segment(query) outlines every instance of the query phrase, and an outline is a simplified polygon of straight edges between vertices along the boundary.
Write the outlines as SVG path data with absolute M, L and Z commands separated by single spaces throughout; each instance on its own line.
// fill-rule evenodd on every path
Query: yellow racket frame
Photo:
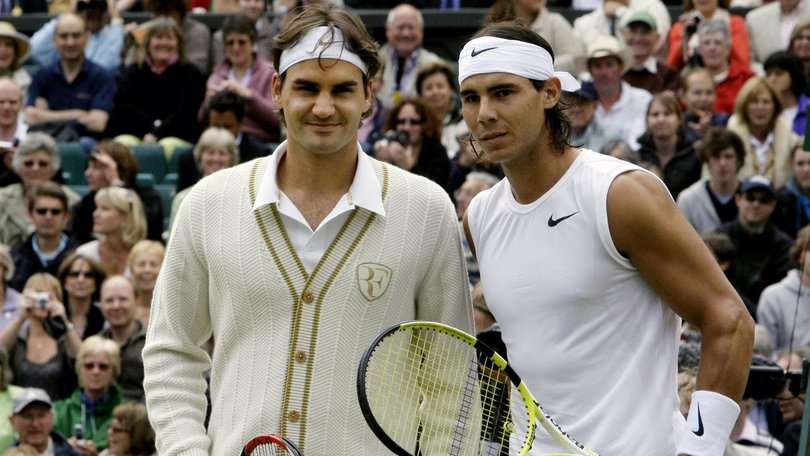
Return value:
M 469 345 L 492 361 L 496 366 L 500 368 L 519 393 L 526 406 L 528 414 L 527 433 L 524 445 L 518 452 L 518 456 L 527 456 L 531 449 L 536 433 L 538 420 L 549 435 L 566 451 L 573 452 L 569 454 L 553 454 L 547 456 L 569 456 L 573 455 L 586 456 L 599 456 L 597 453 L 581 444 L 557 424 L 550 415 L 538 404 L 533 395 L 520 377 L 502 356 L 472 335 L 453 327 L 441 323 L 425 321 L 413 321 L 396 325 L 385 330 L 374 340 L 364 355 L 358 371 L 358 393 L 361 397 L 365 393 L 360 390 L 365 388 L 363 371 L 376 346 L 391 334 L 399 331 L 414 330 L 431 330 L 451 336 Z M 379 438 L 379 432 L 385 432 L 375 423 L 368 422 Z M 366 402 L 361 398 L 361 408 L 368 408 Z M 373 415 L 372 411 L 368 409 L 363 412 Z

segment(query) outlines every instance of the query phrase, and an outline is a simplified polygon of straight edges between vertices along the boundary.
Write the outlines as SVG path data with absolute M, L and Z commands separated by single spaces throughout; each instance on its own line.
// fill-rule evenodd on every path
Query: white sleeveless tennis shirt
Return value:
M 615 249 L 607 223 L 607 193 L 617 175 L 640 167 L 584 149 L 566 173 L 543 197 L 526 206 L 516 202 L 506 179 L 475 197 L 468 210 L 468 219 L 477 254 L 487 304 L 500 325 L 511 363 L 540 403 L 572 436 L 602 455 L 666 456 L 675 454 L 675 414 L 678 408 L 676 377 L 680 318 L 665 306 L 632 265 Z M 546 454 L 560 451 L 552 439 L 540 429 L 531 454 Z

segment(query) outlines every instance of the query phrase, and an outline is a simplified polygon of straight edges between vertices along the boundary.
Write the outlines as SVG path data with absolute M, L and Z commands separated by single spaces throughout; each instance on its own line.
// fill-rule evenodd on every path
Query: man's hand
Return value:
M 105 178 L 108 185 L 121 185 L 123 182 L 119 174 L 117 164 L 113 158 L 106 152 L 102 150 L 95 150 L 91 152 L 91 156 L 103 169 Z

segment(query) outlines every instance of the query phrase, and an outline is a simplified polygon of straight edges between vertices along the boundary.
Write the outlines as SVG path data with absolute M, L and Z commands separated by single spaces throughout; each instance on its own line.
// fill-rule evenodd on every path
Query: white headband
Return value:
M 297 63 L 304 61 L 322 58 L 342 60 L 357 66 L 365 75 L 369 69 L 359 56 L 346 47 L 342 31 L 335 27 L 319 26 L 311 30 L 294 45 L 281 53 L 278 73 L 283 74 L 288 68 Z
M 459 86 L 468 77 L 481 74 L 500 72 L 508 73 L 534 80 L 544 81 L 553 76 L 560 79 L 563 91 L 576 92 L 580 87 L 579 82 L 570 74 L 566 72 L 555 72 L 553 68 L 553 61 L 549 52 L 539 46 L 522 41 L 487 36 L 474 39 L 468 42 L 460 52 L 459 61 Z

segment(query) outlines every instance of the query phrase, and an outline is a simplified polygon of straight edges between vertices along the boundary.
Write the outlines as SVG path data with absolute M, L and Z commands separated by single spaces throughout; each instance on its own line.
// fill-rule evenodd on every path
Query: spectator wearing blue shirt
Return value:
M 107 0 L 79 0 L 75 2 L 74 13 L 79 16 L 85 21 L 89 35 L 84 50 L 86 58 L 100 65 L 115 75 L 118 71 L 121 64 L 121 56 L 124 40 L 123 21 L 117 15 L 114 8 L 110 8 Z M 59 50 L 54 46 L 56 29 L 61 15 L 47 23 L 31 37 L 31 58 L 41 67 L 50 65 L 59 59 Z
M 84 50 L 88 40 L 88 33 L 83 19 L 76 14 L 66 13 L 58 18 L 54 38 L 54 42 L 59 52 L 60 59 L 39 69 L 35 74 L 29 89 L 26 112 L 26 119 L 30 130 L 39 130 L 50 134 L 59 142 L 80 141 L 89 149 L 105 130 L 113 104 L 113 98 L 116 88 L 113 76 L 104 68 L 86 58 Z

